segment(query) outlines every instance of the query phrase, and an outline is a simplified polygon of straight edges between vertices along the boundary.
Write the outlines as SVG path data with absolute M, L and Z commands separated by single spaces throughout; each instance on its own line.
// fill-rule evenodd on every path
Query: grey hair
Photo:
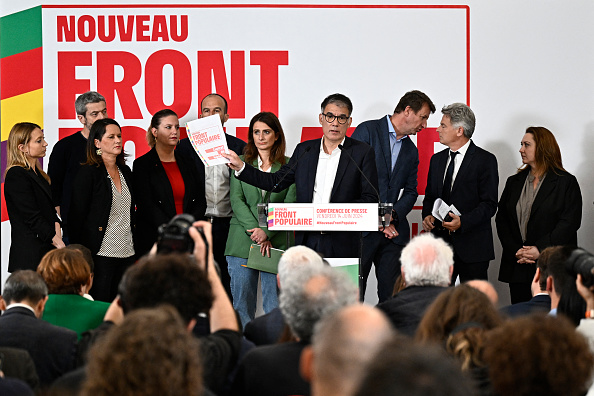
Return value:
M 462 127 L 465 137 L 470 138 L 472 137 L 475 127 L 476 121 L 475 116 L 473 112 L 470 107 L 463 103 L 454 103 L 447 106 L 444 106 L 441 111 L 443 115 L 447 115 L 450 119 L 451 122 L 454 127 Z
M 35 304 L 48 295 L 48 288 L 41 275 L 34 271 L 30 270 L 20 270 L 12 273 L 6 281 L 2 296 L 8 306 L 12 303 L 19 303 L 24 301 L 28 301 Z
M 300 245 L 291 247 L 285 251 L 280 260 L 278 266 L 278 273 L 279 281 L 282 287 L 284 282 L 295 272 L 301 269 L 309 267 L 320 268 L 324 266 L 323 260 L 319 254 L 310 248 Z
M 424 233 L 412 239 L 404 249 L 401 254 L 401 260 L 402 272 L 404 273 L 406 286 L 426 286 L 430 285 L 435 286 L 448 286 L 450 282 L 450 267 L 454 264 L 453 255 L 453 251 L 449 245 L 441 238 L 436 238 L 430 233 Z
M 89 103 L 93 103 L 106 102 L 105 98 L 102 95 L 95 91 L 89 91 L 84 93 L 77 97 L 75 101 L 75 108 L 78 115 L 86 116 L 87 106 Z
M 354 283 L 348 279 L 346 274 L 330 267 L 324 267 L 317 268 L 307 268 L 286 279 L 280 294 L 280 310 L 294 336 L 303 341 L 308 342 L 311 338 L 316 323 L 321 319 L 345 306 L 356 303 L 358 299 L 357 289 Z

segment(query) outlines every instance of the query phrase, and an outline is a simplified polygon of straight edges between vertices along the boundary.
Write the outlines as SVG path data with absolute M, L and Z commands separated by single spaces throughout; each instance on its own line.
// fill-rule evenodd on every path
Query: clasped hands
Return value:
M 272 248 L 272 244 L 268 239 L 268 237 L 264 231 L 260 228 L 254 228 L 246 230 L 247 233 L 251 233 L 250 238 L 251 240 L 260 246 L 260 251 L 262 256 L 266 255 L 270 258 L 270 248 Z
M 524 246 L 518 250 L 515 255 L 517 259 L 517 263 L 522 264 L 534 264 L 541 254 L 536 246 Z
M 452 212 L 449 212 L 449 216 L 453 219 L 447 223 L 446 221 L 442 222 L 442 226 L 446 229 L 451 232 L 455 232 L 457 230 L 461 227 L 461 221 L 460 216 Z M 423 229 L 427 232 L 429 232 L 435 228 L 435 216 L 429 215 L 424 218 L 422 223 Z

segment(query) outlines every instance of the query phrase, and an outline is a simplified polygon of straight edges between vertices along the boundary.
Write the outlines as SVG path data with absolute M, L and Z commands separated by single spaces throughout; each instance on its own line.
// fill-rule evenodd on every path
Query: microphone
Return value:
M 364 178 L 376 193 L 378 198 L 378 205 L 382 222 L 382 225 L 385 229 L 386 223 L 386 218 L 385 220 L 386 212 L 386 204 L 382 203 L 379 192 L 361 169 L 353 158 L 348 151 L 345 150 L 342 144 L 339 144 L 338 147 L 341 151 L 347 155 L 351 162 L 355 165 L 357 169 Z

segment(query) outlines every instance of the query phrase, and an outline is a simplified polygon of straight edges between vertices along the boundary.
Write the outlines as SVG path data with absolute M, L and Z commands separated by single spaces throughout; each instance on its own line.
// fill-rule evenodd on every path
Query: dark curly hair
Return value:
M 126 316 L 122 324 L 113 328 L 92 347 L 90 354 L 86 379 L 80 394 L 86 396 L 129 395 L 158 396 L 168 396 L 181 395 L 198 396 L 202 394 L 202 371 L 200 362 L 198 341 L 189 333 L 179 315 L 173 307 L 166 305 L 157 308 L 137 310 Z
M 578 334 L 567 319 L 543 314 L 536 314 L 509 321 L 488 333 L 483 358 L 489 367 L 491 383 L 497 394 L 509 396 L 535 395 L 566 396 L 585 394 L 588 386 L 594 364 L 594 360 L 587 341 L 582 335 Z
M 485 332 L 500 325 L 503 320 L 497 310 L 484 293 L 466 284 L 462 284 L 442 292 L 427 309 L 418 327 L 415 338 L 422 344 L 437 344 L 444 345 L 447 352 L 458 359 L 463 370 L 485 366 L 481 360 L 480 355 L 485 343 Z
M 193 258 L 184 254 L 175 253 L 166 255 L 146 256 L 127 270 L 120 284 L 119 293 L 123 309 L 125 313 L 141 308 L 152 308 L 164 303 L 169 304 L 176 308 L 183 319 L 188 323 L 200 313 L 208 313 L 213 303 L 212 289 L 205 272 L 199 268 Z

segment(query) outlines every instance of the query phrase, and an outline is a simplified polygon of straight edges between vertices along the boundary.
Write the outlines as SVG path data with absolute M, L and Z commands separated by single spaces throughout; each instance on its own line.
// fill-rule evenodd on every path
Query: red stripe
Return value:
M 43 88 L 43 67 L 42 47 L 5 57 L 1 59 L 1 99 L 4 99 Z
M 101 5 L 80 4 L 78 5 L 42 5 L 42 8 L 47 9 L 82 8 L 86 9 L 93 8 L 99 9 L 108 8 L 202 8 L 315 8 L 319 9 L 328 8 L 332 9 L 337 8 L 370 9 L 375 8 L 399 8 L 422 9 L 468 9 L 468 5 L 351 5 L 329 4 L 325 5 L 311 4 L 143 4 L 113 4 L 109 5 L 105 4 Z
M 1 193 L 0 191 L 1 197 L 1 222 L 3 222 L 9 220 L 7 212 L 5 199 L 4 194 L 4 183 L 1 183 Z

